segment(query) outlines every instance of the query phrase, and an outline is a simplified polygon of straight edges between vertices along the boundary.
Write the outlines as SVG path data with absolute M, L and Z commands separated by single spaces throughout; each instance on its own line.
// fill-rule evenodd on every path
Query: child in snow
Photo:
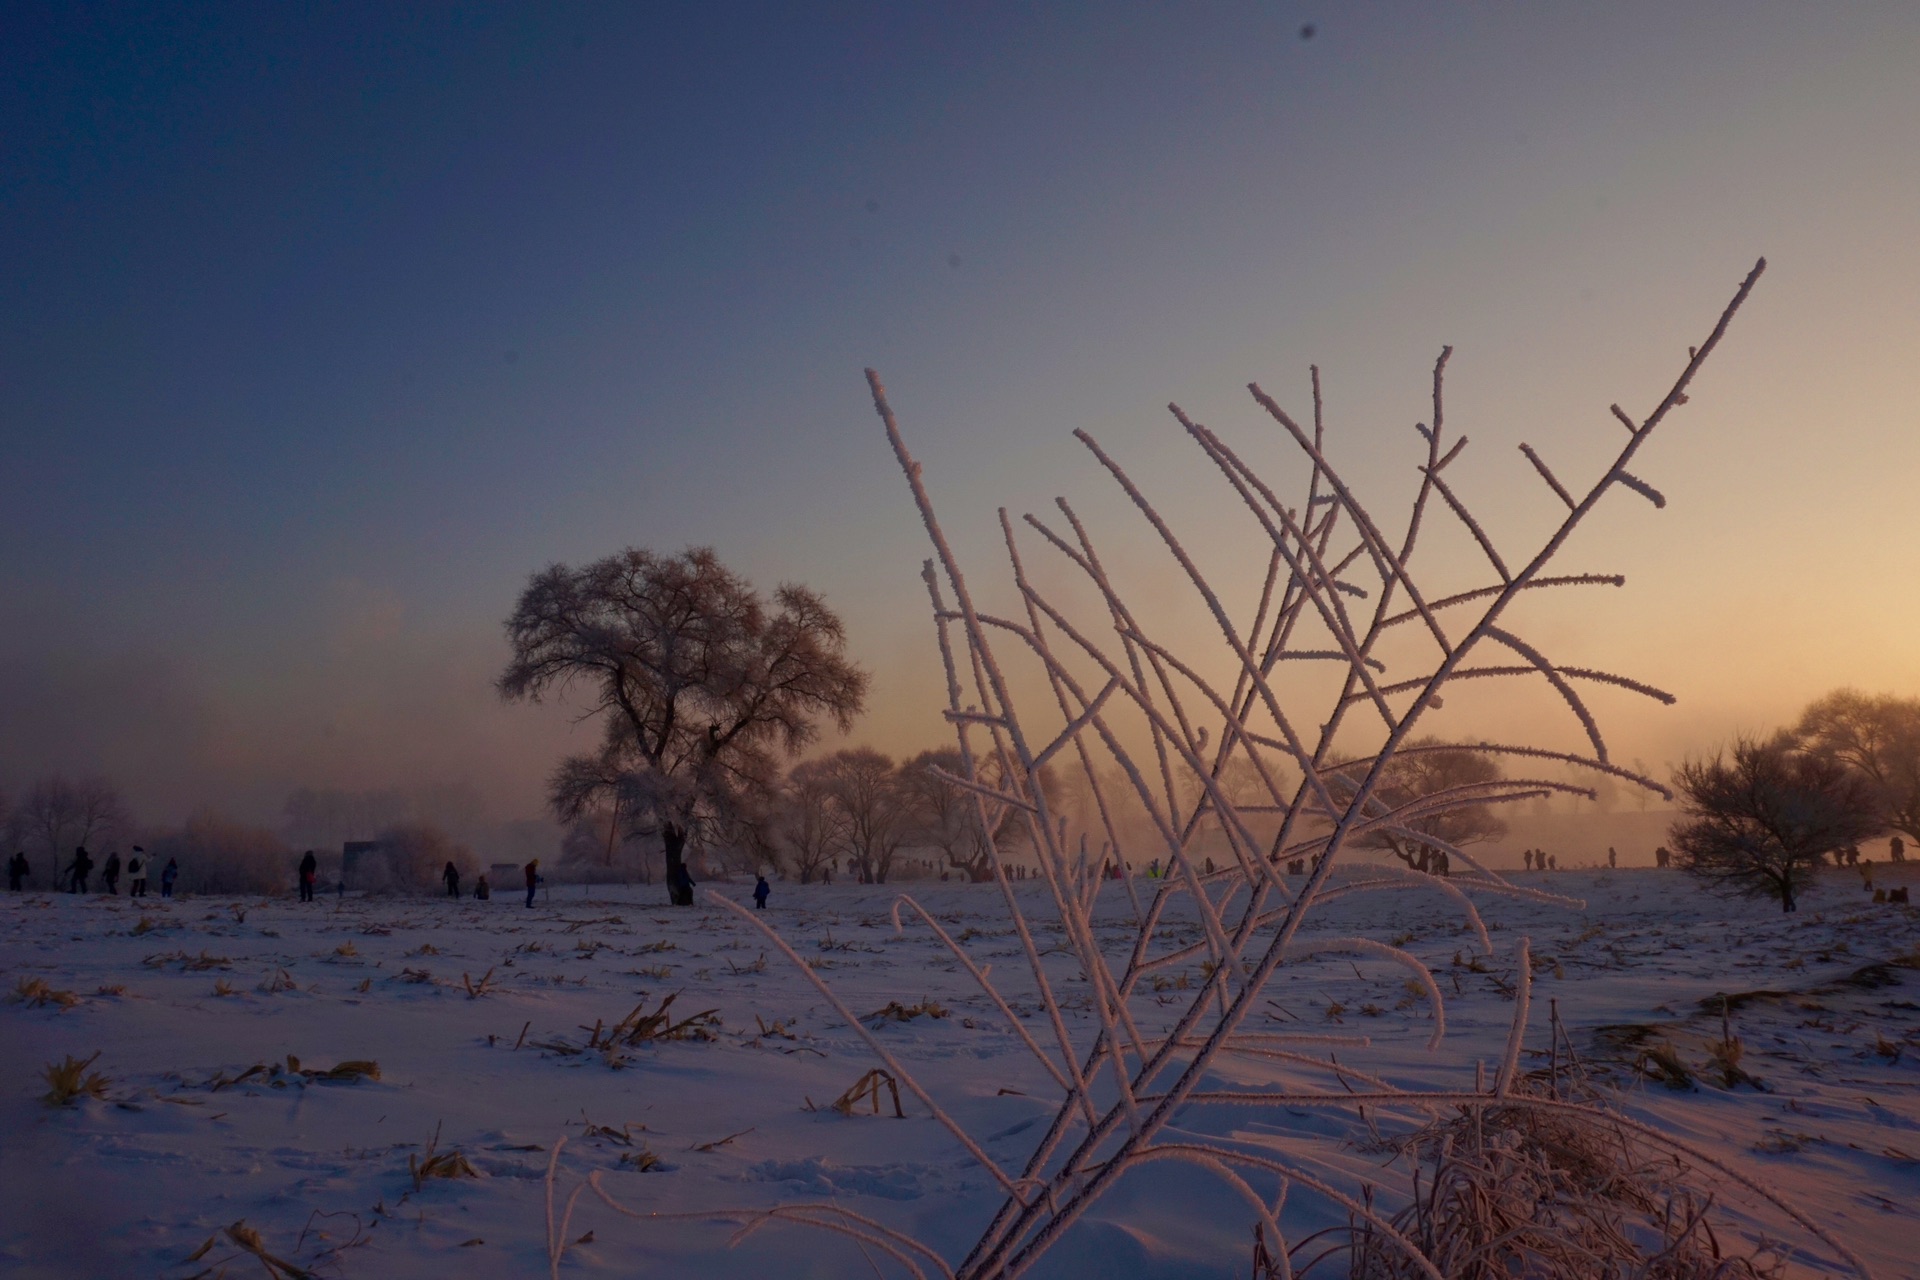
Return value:
M 299 901 L 310 902 L 314 900 L 314 888 L 317 871 L 317 859 L 313 850 L 307 850 L 298 866 L 299 892 Z
M 540 861 L 536 858 L 527 863 L 524 868 L 526 886 L 526 900 L 525 904 L 528 909 L 533 908 L 536 889 L 541 879 L 537 869 Z
M 171 857 L 161 873 L 161 891 L 163 899 L 170 899 L 173 895 L 173 887 L 179 873 L 179 867 L 176 859 Z
M 93 868 L 93 861 L 83 846 L 75 848 L 74 859 L 68 870 L 71 876 L 69 892 L 77 894 L 85 894 L 88 888 L 87 882 Z
M 474 899 L 481 901 L 490 900 L 490 888 L 486 875 L 480 875 L 477 880 L 474 892 Z
M 126 865 L 126 870 L 130 880 L 129 897 L 144 897 L 147 892 L 148 861 L 141 846 L 134 846 Z
M 109 853 L 103 868 L 103 882 L 107 891 L 111 894 L 117 895 L 117 886 L 121 870 L 121 860 L 117 850 Z
M 15 853 L 8 862 L 9 891 L 14 892 L 22 892 L 29 868 L 23 851 Z
M 764 875 L 757 875 L 756 883 L 753 893 L 757 909 L 764 910 L 770 893 L 770 886 Z
M 443 870 L 442 877 L 446 884 L 448 897 L 459 898 L 459 873 L 454 863 L 450 859 Z

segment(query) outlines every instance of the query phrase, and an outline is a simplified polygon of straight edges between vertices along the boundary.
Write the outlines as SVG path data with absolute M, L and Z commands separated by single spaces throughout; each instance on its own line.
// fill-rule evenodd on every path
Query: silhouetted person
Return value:
M 490 900 L 490 887 L 485 874 L 478 876 L 474 891 L 474 899 L 481 901 Z
M 539 860 L 535 858 L 524 865 L 526 896 L 525 904 L 528 909 L 533 907 L 535 894 L 540 878 L 538 871 Z
M 770 893 L 770 885 L 763 874 L 757 876 L 756 883 L 753 893 L 757 909 L 764 910 Z
M 1664 869 L 1670 867 L 1671 852 L 1665 845 L 1655 848 L 1656 867 Z
M 1905 845 L 1903 839 L 1897 835 L 1890 840 L 1890 853 L 1891 861 L 1898 863 L 1905 861 Z
M 443 870 L 442 877 L 445 882 L 447 890 L 447 896 L 457 898 L 459 897 L 459 873 L 454 863 L 450 859 Z
M 120 857 L 117 850 L 109 853 L 102 870 L 103 883 L 108 893 L 117 895 L 117 888 L 122 866 Z
M 1610 869 L 1617 869 L 1617 852 L 1611 845 L 1608 850 L 1608 865 Z
M 1557 871 L 1557 856 L 1549 854 L 1547 859 L 1548 865 L 1548 869 Z
M 1533 870 L 1533 853 L 1531 849 L 1523 850 L 1523 864 L 1525 869 L 1529 871 Z
M 179 873 L 179 867 L 176 859 L 170 857 L 161 874 L 161 896 L 166 899 L 170 899 L 173 895 L 173 887 Z
M 670 900 L 679 905 L 693 905 L 695 883 L 692 879 L 687 864 L 683 861 L 674 869 L 670 871 Z M 863 873 L 861 883 L 869 882 Z
M 9 891 L 14 892 L 21 892 L 24 888 L 25 881 L 29 873 L 28 861 L 23 851 L 15 853 L 8 862 Z
M 88 886 L 87 881 L 95 864 L 83 846 L 76 847 L 74 859 L 68 870 L 71 877 L 69 892 L 77 894 L 87 893 Z
M 317 872 L 317 859 L 313 850 L 307 850 L 298 867 L 299 885 L 299 897 L 301 902 L 310 902 L 314 900 L 314 889 Z
M 129 897 L 147 897 L 150 860 L 141 846 L 134 846 L 127 862 L 126 869 L 130 882 Z

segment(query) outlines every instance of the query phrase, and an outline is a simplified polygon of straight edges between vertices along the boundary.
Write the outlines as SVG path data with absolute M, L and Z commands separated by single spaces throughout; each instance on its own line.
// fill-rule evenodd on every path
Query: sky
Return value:
M 1411 489 L 1434 358 L 1449 343 L 1448 420 L 1475 442 L 1453 472 L 1499 541 L 1538 538 L 1553 509 L 1515 445 L 1530 440 L 1569 478 L 1593 473 L 1619 441 L 1607 405 L 1650 411 L 1758 257 L 1771 266 L 1691 396 L 1637 466 L 1668 506 L 1616 494 L 1568 548 L 1568 567 L 1626 574 L 1628 586 L 1537 615 L 1564 661 L 1610 667 L 1674 692 L 1674 708 L 1600 698 L 1616 756 L 1656 766 L 1783 721 L 1836 685 L 1920 695 L 1920 607 L 1914 596 L 1920 333 L 1920 10 L 1910 5 L 1628 4 L 1577 6 L 1268 3 L 1255 5 L 9 6 L 0 45 L 0 789 L 54 770 L 112 775 L 145 818 L 172 822 L 198 806 L 270 822 L 292 788 L 470 787 L 497 821 L 538 816 L 549 769 L 595 737 L 565 706 L 501 703 L 502 622 L 532 571 L 636 547 L 710 546 L 755 583 L 806 582 L 841 613 L 874 686 L 854 738 L 900 754 L 942 739 L 940 674 L 918 574 L 926 539 L 868 400 L 862 369 L 880 369 L 957 550 L 984 582 L 1002 578 L 996 509 L 1044 512 L 1058 493 L 1084 501 L 1170 620 L 1193 602 L 1070 433 L 1091 431 L 1223 556 L 1248 535 L 1164 407 L 1172 399 L 1284 475 L 1288 461 L 1244 389 L 1253 380 L 1303 414 L 1309 364 L 1322 370 L 1334 459 L 1386 510 Z M 1501 726 L 1565 736 L 1564 716 L 1514 702 Z

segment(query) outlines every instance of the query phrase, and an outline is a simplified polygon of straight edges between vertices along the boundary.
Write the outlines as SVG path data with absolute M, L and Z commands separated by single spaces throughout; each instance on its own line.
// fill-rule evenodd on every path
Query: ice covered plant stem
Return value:
M 1509 615 L 1524 592 L 1624 585 L 1618 574 L 1547 572 L 1576 528 L 1617 488 L 1662 507 L 1664 495 L 1627 468 L 1679 404 L 1766 266 L 1757 263 L 1654 410 L 1639 420 L 1612 406 L 1627 435 L 1591 481 L 1567 481 L 1532 444 L 1520 450 L 1560 512 L 1532 544 L 1502 547 L 1452 474 L 1468 442 L 1445 422 L 1446 350 L 1433 366 L 1430 421 L 1417 425 L 1416 489 L 1395 528 L 1369 510 L 1332 462 L 1317 371 L 1309 426 L 1254 383 L 1249 394 L 1303 464 L 1305 486 L 1292 504 L 1218 433 L 1170 405 L 1177 426 L 1224 482 L 1220 520 L 1242 510 L 1258 600 L 1236 610 L 1215 584 L 1248 577 L 1211 573 L 1136 478 L 1087 431 L 1074 433 L 1149 528 L 1209 622 L 1212 644 L 1165 627 L 1164 587 L 1137 599 L 1122 561 L 1106 556 L 1073 505 L 1057 501 L 1065 526 L 999 515 L 1015 610 L 993 613 L 961 567 L 877 373 L 867 371 L 872 398 L 933 549 L 924 570 L 961 768 L 948 780 L 967 795 L 996 874 L 1013 839 L 1038 866 L 1037 897 L 998 878 L 1024 972 L 988 974 L 914 901 L 900 902 L 938 934 L 1059 1090 L 1052 1120 L 1018 1169 L 998 1163 L 762 920 L 713 895 L 770 938 L 1004 1191 L 1004 1199 L 952 1273 L 961 1280 L 1008 1280 L 1027 1271 L 1124 1177 L 1169 1159 L 1209 1172 L 1251 1212 L 1278 1274 L 1291 1275 L 1287 1197 L 1318 1196 L 1349 1216 L 1371 1253 L 1402 1257 L 1406 1275 L 1442 1273 L 1366 1189 L 1315 1158 L 1308 1143 L 1263 1148 L 1182 1119 L 1209 1107 L 1336 1107 L 1373 1126 L 1385 1115 L 1427 1121 L 1448 1109 L 1569 1107 L 1521 1088 L 1531 958 L 1524 938 L 1513 947 L 1513 1023 L 1492 1081 L 1420 1092 L 1311 1049 L 1328 1033 L 1256 1029 L 1251 1022 L 1289 965 L 1326 952 L 1403 967 L 1432 1017 L 1434 1046 L 1445 1036 L 1444 995 L 1425 965 L 1399 945 L 1362 936 L 1309 940 L 1300 931 L 1316 904 L 1363 893 L 1426 892 L 1456 908 L 1484 956 L 1494 952 L 1475 900 L 1491 895 L 1555 897 L 1509 883 L 1430 830 L 1436 814 L 1586 788 L 1555 778 L 1480 777 L 1409 798 L 1384 786 L 1397 757 L 1460 748 L 1417 739 L 1422 719 L 1448 696 L 1519 681 L 1537 682 L 1567 709 L 1579 751 L 1506 741 L 1474 745 L 1475 752 L 1605 774 L 1665 794 L 1661 784 L 1615 763 L 1581 688 L 1599 684 L 1670 703 L 1670 695 L 1626 676 L 1559 663 Z M 791 1206 L 707 1214 L 757 1226 L 785 1220 L 879 1241 L 917 1272 L 932 1255 L 878 1226 Z M 1423 842 L 1465 869 L 1447 879 L 1399 868 L 1341 867 L 1355 841 L 1387 835 Z M 1442 587 L 1421 556 L 1431 517 L 1458 522 L 1475 550 L 1478 584 Z M 1772 1209 L 1864 1275 L 1864 1269 L 1815 1224 L 1738 1175 L 1648 1130 L 1638 1135 Z M 1234 1085 L 1219 1069 L 1228 1058 L 1325 1076 L 1326 1088 Z M 1110 881 L 1120 887 L 1131 937 L 1103 944 L 1094 920 Z M 1084 829 L 1062 810 L 1059 774 L 1077 771 L 1091 807 Z M 1199 960 L 1203 977 L 1156 994 L 1148 980 Z M 1031 1032 L 1019 1024 L 1007 995 L 1015 982 L 1044 1018 Z M 1030 572 L 1022 529 L 1065 571 Z M 1061 993 L 1060 951 L 1080 984 L 1071 1003 Z M 1176 903 L 1197 931 L 1169 931 Z M 1059 940 L 1044 948 L 1035 933 L 1043 922 Z

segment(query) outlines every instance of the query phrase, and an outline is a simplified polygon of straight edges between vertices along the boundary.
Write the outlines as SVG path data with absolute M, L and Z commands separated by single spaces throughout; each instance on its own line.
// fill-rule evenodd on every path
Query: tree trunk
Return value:
M 686 870 L 684 856 L 687 834 L 686 829 L 670 822 L 664 824 L 661 829 L 666 866 L 666 880 L 669 891 L 670 904 L 678 906 L 691 906 L 693 901 L 691 880 Z

